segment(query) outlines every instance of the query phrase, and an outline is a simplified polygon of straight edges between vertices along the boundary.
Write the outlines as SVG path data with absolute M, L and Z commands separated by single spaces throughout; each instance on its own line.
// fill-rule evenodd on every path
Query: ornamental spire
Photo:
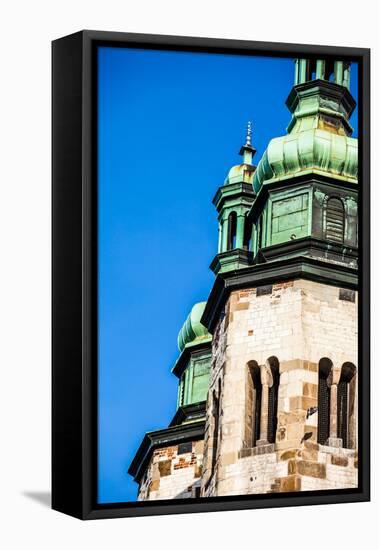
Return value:
M 252 145 L 252 125 L 251 121 L 248 121 L 247 126 L 246 140 L 245 143 L 241 148 L 239 154 L 243 156 L 243 163 L 251 165 L 253 157 L 256 152 L 256 150 Z
M 251 121 L 248 121 L 247 126 L 247 133 L 245 146 L 250 146 L 251 148 L 251 144 L 252 126 Z

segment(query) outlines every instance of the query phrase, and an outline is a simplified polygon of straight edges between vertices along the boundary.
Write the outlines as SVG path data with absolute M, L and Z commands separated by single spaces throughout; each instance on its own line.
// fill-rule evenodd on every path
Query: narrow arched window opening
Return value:
M 252 230 L 252 223 L 251 219 L 248 215 L 247 211 L 244 218 L 244 229 L 243 244 L 243 248 L 247 250 L 251 250 Z
M 237 217 L 236 212 L 231 212 L 228 217 L 228 233 L 227 246 L 227 250 L 232 250 L 236 248 L 237 225 Z
M 344 206 L 341 200 L 337 197 L 333 197 L 328 199 L 326 206 L 325 221 L 325 236 L 327 240 L 329 240 L 340 243 L 343 243 L 344 239 L 344 233 L 345 217 Z
M 211 469 L 213 475 L 215 468 L 217 459 L 217 455 L 219 440 L 220 415 L 220 408 L 221 386 L 221 381 L 219 378 L 218 385 L 218 393 L 213 389 L 212 399 L 213 401 L 212 405 L 213 423 L 214 427 L 213 432 L 212 460 Z
M 246 445 L 249 447 L 255 447 L 257 442 L 260 438 L 261 413 L 262 393 L 262 387 L 260 373 L 260 369 L 256 361 L 250 361 L 247 365 L 247 374 L 248 378 L 247 383 L 246 410 L 246 418 L 245 435 Z
M 271 356 L 267 361 L 270 367 L 272 376 L 272 384 L 269 388 L 268 395 L 268 418 L 267 435 L 267 439 L 269 443 L 275 443 L 276 438 L 277 424 L 278 395 L 280 377 L 279 370 L 279 362 L 277 357 Z
M 341 370 L 341 374 L 337 389 L 337 437 L 342 439 L 342 444 L 344 448 L 350 447 L 352 443 L 349 437 L 351 429 L 351 418 L 354 413 L 354 409 L 353 405 L 354 401 L 354 392 L 350 386 L 351 383 L 356 374 L 356 367 L 351 363 L 344 363 Z
M 319 443 L 324 445 L 329 437 L 330 427 L 330 384 L 327 382 L 332 368 L 332 361 L 328 358 L 323 358 L 319 361 L 318 378 L 318 435 L 317 439 Z
M 257 229 L 258 235 L 258 249 L 260 249 L 262 248 L 263 240 L 263 214 L 261 214 L 257 225 L 258 225 Z

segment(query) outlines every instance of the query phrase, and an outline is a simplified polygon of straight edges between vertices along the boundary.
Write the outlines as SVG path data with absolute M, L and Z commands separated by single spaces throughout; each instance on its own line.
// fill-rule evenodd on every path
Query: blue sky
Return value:
M 100 47 L 98 55 L 98 112 L 99 134 L 98 148 L 99 344 L 99 503 L 136 500 L 137 485 L 126 472 L 145 432 L 166 427 L 176 411 L 177 379 L 170 371 L 178 355 L 177 334 L 194 302 L 207 299 L 214 277 L 208 267 L 217 250 L 217 216 L 211 200 L 232 165 L 239 163 L 238 151 L 244 140 L 247 120 L 253 123 L 253 143 L 257 151 L 253 162 L 257 163 L 270 139 L 283 134 L 291 117 L 284 103 L 293 83 L 293 61 L 289 59 Z M 357 67 L 352 68 L 352 93 L 357 99 Z M 356 112 L 352 118 L 352 126 L 357 127 Z

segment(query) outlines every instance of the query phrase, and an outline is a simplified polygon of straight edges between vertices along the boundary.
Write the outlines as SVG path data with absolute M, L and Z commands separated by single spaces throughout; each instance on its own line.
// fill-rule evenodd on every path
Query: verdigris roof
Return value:
M 353 138 L 318 128 L 295 132 L 271 140 L 256 169 L 253 179 L 253 186 L 256 194 L 263 184 L 273 179 L 278 180 L 297 176 L 310 172 L 331 175 L 335 178 L 350 182 L 357 183 L 358 171 L 358 140 Z
M 243 164 L 236 165 L 231 168 L 226 178 L 225 177 L 224 185 L 236 183 L 246 183 L 251 184 L 253 180 L 253 177 L 255 169 L 253 165 L 245 163 L 241 163 Z
M 178 346 L 181 353 L 185 347 L 190 344 L 195 344 L 211 340 L 212 336 L 211 335 L 200 321 L 205 308 L 206 301 L 195 304 L 192 308 L 178 335 Z

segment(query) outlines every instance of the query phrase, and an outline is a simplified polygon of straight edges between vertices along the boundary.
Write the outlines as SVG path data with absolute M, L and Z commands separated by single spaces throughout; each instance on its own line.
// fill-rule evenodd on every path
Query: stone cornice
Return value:
M 303 278 L 321 283 L 353 289 L 358 289 L 358 274 L 357 269 L 340 263 L 334 263 L 317 258 L 309 257 L 302 255 L 266 262 L 263 251 L 256 264 L 246 268 L 219 274 L 216 278 L 205 308 L 201 321 L 211 333 L 213 332 L 221 311 L 231 291 L 246 288 L 252 288 L 281 281 Z M 301 244 L 299 240 L 294 246 Z M 285 244 L 290 247 L 290 242 Z
M 191 404 L 179 407 L 170 424 L 170 427 L 173 426 L 181 425 L 185 422 L 192 422 L 204 419 L 206 411 L 206 401 L 202 401 L 197 403 L 191 403 Z

